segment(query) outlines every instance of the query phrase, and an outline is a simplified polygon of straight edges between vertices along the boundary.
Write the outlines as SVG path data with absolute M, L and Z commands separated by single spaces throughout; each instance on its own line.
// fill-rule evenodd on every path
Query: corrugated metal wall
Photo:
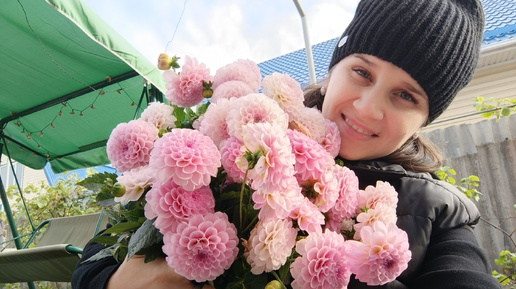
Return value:
M 477 205 L 481 213 L 483 219 L 494 224 L 499 225 L 516 239 L 516 215 L 514 205 L 516 201 L 516 114 L 502 119 L 498 122 L 494 119 L 486 120 L 471 124 L 463 124 L 422 133 L 440 146 L 446 157 L 445 164 L 456 170 L 457 174 L 455 178 L 457 181 L 470 175 L 477 175 L 480 179 L 479 191 L 483 193 Z M 479 242 L 486 252 L 491 263 L 503 249 L 516 250 L 509 238 L 499 231 L 495 229 L 484 221 L 480 221 L 475 230 Z

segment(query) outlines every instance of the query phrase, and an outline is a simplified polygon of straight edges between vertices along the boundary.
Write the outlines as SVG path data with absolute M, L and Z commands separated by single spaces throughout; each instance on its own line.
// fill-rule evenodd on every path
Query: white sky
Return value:
M 171 55 L 183 56 L 187 55 L 195 57 L 213 72 L 219 67 L 239 59 L 249 59 L 258 63 L 305 47 L 302 22 L 293 0 L 185 0 L 170 0 L 82 0 L 122 36 L 154 64 L 159 54 L 165 50 L 177 26 L 177 32 L 165 51 Z M 359 0 L 298 0 L 305 13 L 311 43 L 316 44 L 340 36 L 351 19 Z M 185 6 L 180 23 L 177 23 Z

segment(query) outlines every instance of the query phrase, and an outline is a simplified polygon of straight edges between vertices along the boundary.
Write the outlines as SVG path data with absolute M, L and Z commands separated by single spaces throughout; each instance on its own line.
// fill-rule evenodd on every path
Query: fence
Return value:
M 479 191 L 483 193 L 477 205 L 481 213 L 482 219 L 474 231 L 480 244 L 486 251 L 488 259 L 492 261 L 498 257 L 500 251 L 506 249 L 514 252 L 516 249 L 510 239 L 501 232 L 486 222 L 489 222 L 500 227 L 511 235 L 516 228 L 516 215 L 514 205 L 516 201 L 516 115 L 503 118 L 498 122 L 494 119 L 486 120 L 476 123 L 459 125 L 423 133 L 440 146 L 446 156 L 444 163 L 457 171 L 456 180 L 471 175 L 477 175 L 480 179 Z M 516 240 L 516 232 L 512 237 Z

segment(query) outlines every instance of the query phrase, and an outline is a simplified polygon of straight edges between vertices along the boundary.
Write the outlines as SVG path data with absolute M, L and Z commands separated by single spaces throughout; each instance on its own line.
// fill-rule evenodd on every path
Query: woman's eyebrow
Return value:
M 374 67 L 376 66 L 376 64 L 372 62 L 365 57 L 361 55 L 357 54 L 356 54 L 353 56 L 362 60 L 364 62 L 369 66 Z

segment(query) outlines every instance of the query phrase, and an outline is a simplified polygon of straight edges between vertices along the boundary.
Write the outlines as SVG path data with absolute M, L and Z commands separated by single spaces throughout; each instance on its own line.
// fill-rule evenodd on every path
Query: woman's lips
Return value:
M 373 137 L 378 136 L 378 135 L 369 131 L 367 131 L 359 127 L 355 124 L 348 118 L 344 115 L 342 115 L 342 116 L 344 120 L 349 126 L 351 128 L 358 133 L 366 136 Z

